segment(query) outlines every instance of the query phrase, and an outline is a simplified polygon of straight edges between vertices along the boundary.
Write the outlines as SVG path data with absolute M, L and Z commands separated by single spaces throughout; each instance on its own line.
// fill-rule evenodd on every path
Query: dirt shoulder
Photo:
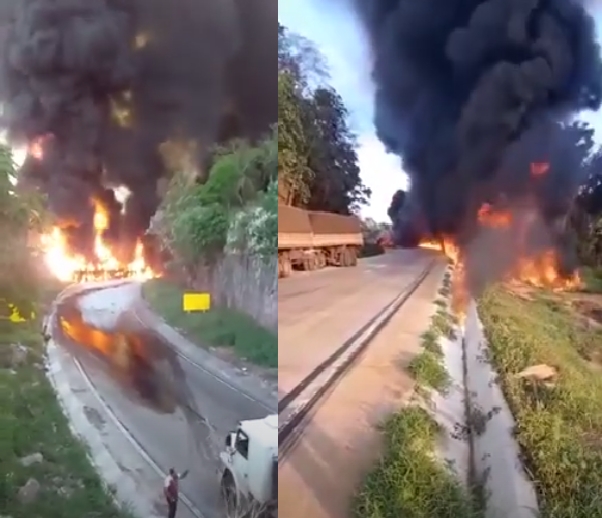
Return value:
M 602 517 L 602 393 L 602 296 L 590 293 L 569 293 L 561 294 L 521 288 L 515 288 L 511 291 L 498 287 L 486 293 L 479 303 L 479 311 L 490 347 L 493 362 L 498 372 L 508 402 L 516 420 L 516 436 L 538 492 L 541 517 Z
M 105 518 L 128 518 L 133 516 L 128 512 L 117 508 L 110 493 L 104 486 L 88 458 L 85 446 L 73 436 L 53 390 L 44 373 L 44 350 L 40 323 L 36 320 L 18 323 L 1 322 L 0 335 L 0 498 L 2 514 L 14 518 L 46 517 L 83 518 L 101 516 Z

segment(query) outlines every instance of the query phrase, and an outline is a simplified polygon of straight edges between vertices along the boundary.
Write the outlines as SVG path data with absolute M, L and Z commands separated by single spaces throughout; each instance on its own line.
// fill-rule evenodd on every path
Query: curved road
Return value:
M 127 453 L 121 446 L 108 442 L 109 453 L 119 461 L 122 454 L 132 454 L 131 449 L 140 448 L 163 473 L 173 466 L 180 471 L 188 469 L 190 473 L 181 483 L 182 492 L 197 510 L 192 512 L 181 502 L 177 518 L 222 518 L 224 513 L 221 505 L 216 454 L 222 446 L 226 433 L 234 428 L 239 420 L 265 417 L 270 411 L 270 405 L 253 399 L 187 361 L 174 357 L 181 370 L 175 374 L 176 382 L 184 381 L 193 401 L 191 406 L 209 422 L 208 426 L 197 416 L 179 409 L 172 413 L 158 412 L 130 394 L 112 378 L 103 362 L 90 355 L 76 353 L 81 369 L 102 401 L 98 407 L 91 406 L 91 416 L 109 410 L 136 443 Z M 140 319 L 149 318 L 148 314 L 133 310 L 139 298 L 139 285 L 129 284 L 83 296 L 79 304 L 85 320 L 107 330 L 115 326 L 119 315 L 121 324 L 138 329 L 144 342 L 152 347 L 156 345 L 157 335 L 148 329 L 154 325 L 141 325 Z M 157 516 L 166 515 L 161 497 L 162 480 L 160 475 L 141 462 L 143 473 L 138 473 L 137 469 L 126 466 L 120 466 L 132 475 L 141 492 L 145 491 L 151 495 Z M 96 419 L 96 427 L 107 426 L 107 420 Z M 169 371 L 168 365 L 163 365 L 164 373 Z M 271 412 L 275 413 L 275 400 Z
M 280 397 L 292 390 L 299 382 L 375 316 L 398 295 L 406 290 L 437 255 L 433 251 L 418 249 L 393 250 L 383 255 L 360 260 L 356 268 L 330 268 L 313 272 L 301 272 L 278 282 L 278 385 Z

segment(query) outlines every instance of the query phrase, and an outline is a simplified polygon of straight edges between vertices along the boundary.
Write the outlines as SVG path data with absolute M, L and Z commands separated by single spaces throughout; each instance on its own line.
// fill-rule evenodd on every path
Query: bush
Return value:
M 276 181 L 272 181 L 268 188 L 267 192 L 262 195 L 258 204 L 240 212 L 236 215 L 228 233 L 228 250 L 239 252 L 247 251 L 253 255 L 268 259 L 276 256 L 278 240 L 278 232 L 277 193 L 278 185 Z
M 189 175 L 175 174 L 161 207 L 161 218 L 156 230 L 163 242 L 173 255 L 175 262 L 184 265 L 196 264 L 200 262 L 211 263 L 223 252 L 226 245 L 238 249 L 242 248 L 258 255 L 273 255 L 277 245 L 277 137 L 275 131 L 255 148 L 242 141 L 234 141 L 230 146 L 217 149 L 213 157 L 214 161 L 204 184 L 191 183 Z M 233 229 L 235 236 L 229 235 Z

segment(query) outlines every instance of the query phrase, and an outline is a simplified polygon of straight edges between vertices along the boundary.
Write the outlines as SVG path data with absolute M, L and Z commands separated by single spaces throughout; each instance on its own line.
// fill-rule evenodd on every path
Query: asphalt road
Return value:
M 356 268 L 330 268 L 313 272 L 300 272 L 288 278 L 279 281 L 278 292 L 278 386 L 280 397 L 292 389 L 317 366 L 375 316 L 398 295 L 409 287 L 436 255 L 433 251 L 418 249 L 392 251 L 383 255 L 361 260 Z
M 226 433 L 234 428 L 239 420 L 264 417 L 267 413 L 265 407 L 251 400 L 209 374 L 176 357 L 170 360 L 177 362 L 179 372 L 171 372 L 167 362 L 161 367 L 167 376 L 175 379 L 181 386 L 185 386 L 191 396 L 194 412 L 179 409 L 172 413 L 160 413 L 127 394 L 111 377 L 100 361 L 85 355 L 80 358 L 83 369 L 103 400 L 120 422 L 142 448 L 164 472 L 174 466 L 179 472 L 189 468 L 190 473 L 181 483 L 182 491 L 202 513 L 205 518 L 224 517 L 219 494 L 217 453 L 222 446 Z M 126 314 L 136 295 L 130 285 L 91 294 L 80 303 L 86 321 L 92 323 L 96 320 L 102 327 L 110 327 L 118 321 L 110 315 Z M 143 340 L 149 344 L 155 339 L 153 334 L 143 332 Z M 192 515 L 182 506 L 178 518 L 187 518 Z M 157 495 L 162 490 L 158 486 Z
M 303 433 L 279 466 L 279 513 L 287 518 L 350 518 L 353 497 L 365 476 L 375 465 L 383 447 L 379 424 L 410 399 L 415 384 L 407 372 L 407 366 L 420 350 L 420 335 L 428 328 L 445 263 L 440 259 L 426 278 L 370 343 L 366 350 L 351 368 L 312 411 L 303 426 Z M 288 339 L 279 343 L 280 352 L 289 360 L 287 380 L 298 378 L 316 362 L 311 355 L 324 357 L 367 320 L 417 276 L 434 256 L 429 251 L 399 251 L 363 262 L 354 277 L 351 271 L 325 271 L 321 279 L 306 278 L 307 291 L 302 295 L 298 284 L 296 295 L 292 288 L 288 293 L 289 308 L 284 314 L 281 309 L 278 315 L 286 317 L 292 329 L 282 328 Z M 301 330 L 304 323 L 294 319 L 293 304 L 310 319 L 305 330 Z M 318 314 L 314 314 L 311 309 L 314 303 Z

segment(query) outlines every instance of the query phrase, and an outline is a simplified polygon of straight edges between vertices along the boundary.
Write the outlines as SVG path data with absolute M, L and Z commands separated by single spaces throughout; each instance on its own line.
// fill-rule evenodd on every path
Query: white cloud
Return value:
M 358 154 L 359 164 L 364 182 L 372 191 L 372 196 L 370 205 L 362 209 L 361 214 L 365 217 L 370 217 L 378 221 L 388 221 L 387 211 L 393 194 L 397 189 L 408 189 L 408 176 L 402 172 L 399 157 L 386 152 L 384 146 L 375 135 L 360 136 Z

